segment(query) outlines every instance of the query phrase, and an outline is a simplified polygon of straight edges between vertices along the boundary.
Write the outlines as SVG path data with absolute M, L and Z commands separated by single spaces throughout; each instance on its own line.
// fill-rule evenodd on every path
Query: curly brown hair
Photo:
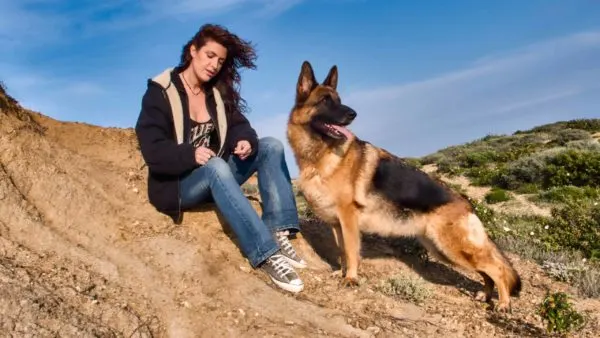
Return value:
M 241 96 L 239 91 L 241 84 L 241 77 L 239 72 L 239 68 L 256 69 L 255 61 L 257 57 L 255 50 L 250 41 L 245 41 L 222 26 L 215 24 L 204 24 L 199 30 L 184 46 L 182 50 L 180 62 L 178 68 L 182 70 L 188 67 L 191 61 L 190 48 L 192 44 L 199 49 L 209 41 L 214 41 L 224 46 L 227 50 L 227 57 L 223 64 L 221 69 L 217 75 L 206 85 L 208 86 L 216 86 L 222 97 L 227 111 L 233 113 L 245 113 L 248 109 L 246 102 Z

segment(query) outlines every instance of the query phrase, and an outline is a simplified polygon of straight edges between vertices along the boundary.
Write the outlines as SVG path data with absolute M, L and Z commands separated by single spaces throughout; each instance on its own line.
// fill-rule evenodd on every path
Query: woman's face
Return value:
M 199 49 L 192 45 L 190 51 L 192 57 L 191 66 L 196 77 L 203 83 L 210 81 L 215 76 L 216 76 L 221 69 L 224 62 L 227 56 L 227 49 L 222 45 L 216 42 L 209 40 Z

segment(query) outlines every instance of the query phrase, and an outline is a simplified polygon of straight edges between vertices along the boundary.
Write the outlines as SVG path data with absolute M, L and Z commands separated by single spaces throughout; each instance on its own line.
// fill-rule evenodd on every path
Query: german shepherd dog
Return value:
M 483 278 L 484 284 L 483 291 L 478 291 L 474 297 L 478 300 L 490 303 L 494 286 L 498 287 L 499 300 L 496 309 L 500 311 L 511 311 L 510 295 L 518 296 L 521 288 L 520 277 L 506 257 L 489 238 L 472 205 L 466 197 L 455 192 L 443 183 L 387 151 L 361 139 L 350 133 L 346 127 L 354 120 L 357 114 L 353 109 L 343 104 L 337 91 L 338 75 L 337 66 L 333 66 L 322 84 L 317 83 L 311 64 L 305 61 L 302 65 L 297 84 L 295 104 L 290 114 L 287 125 L 287 139 L 293 151 L 299 170 L 298 186 L 314 213 L 323 221 L 333 227 L 337 243 L 344 254 L 342 258 L 345 274 L 342 284 L 349 286 L 356 285 L 360 255 L 360 232 L 373 233 L 383 236 L 413 236 L 433 255 L 446 263 L 478 272 Z

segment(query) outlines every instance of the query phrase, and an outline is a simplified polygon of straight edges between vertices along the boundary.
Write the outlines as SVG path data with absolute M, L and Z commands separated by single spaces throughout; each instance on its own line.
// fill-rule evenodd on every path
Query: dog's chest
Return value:
M 327 183 L 323 181 L 320 177 L 316 176 L 305 180 L 300 180 L 299 186 L 312 211 L 325 222 L 337 222 L 337 217 L 334 190 L 329 187 Z

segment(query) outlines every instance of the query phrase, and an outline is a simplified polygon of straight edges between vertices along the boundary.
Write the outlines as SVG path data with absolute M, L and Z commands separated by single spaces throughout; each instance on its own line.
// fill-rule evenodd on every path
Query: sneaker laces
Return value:
M 277 241 L 279 242 L 282 251 L 288 255 L 295 258 L 297 257 L 297 255 L 288 238 L 289 233 L 288 229 L 284 231 L 280 231 L 276 232 Z
M 274 254 L 269 258 L 269 262 L 275 272 L 279 276 L 285 276 L 289 273 L 294 271 L 291 266 L 282 256 L 278 254 Z

